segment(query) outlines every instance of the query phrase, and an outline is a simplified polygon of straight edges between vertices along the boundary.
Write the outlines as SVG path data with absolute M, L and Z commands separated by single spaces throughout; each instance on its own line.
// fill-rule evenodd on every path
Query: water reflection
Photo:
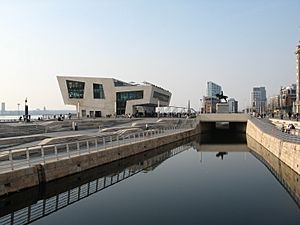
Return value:
M 219 158 L 219 157 L 223 160 L 224 155 L 227 155 L 229 153 L 227 152 L 218 152 L 216 155 L 217 158 Z
M 40 219 L 93 195 L 96 197 L 99 191 L 108 195 L 107 191 L 121 186 L 115 185 L 132 177 L 133 179 L 140 176 L 133 176 L 141 172 L 146 173 L 150 171 L 162 169 L 164 161 L 189 149 L 193 152 L 184 159 L 184 153 L 168 161 L 172 164 L 167 172 L 160 170 L 160 179 L 151 180 L 151 173 L 147 174 L 147 178 L 140 183 L 147 181 L 143 186 L 138 186 L 137 190 L 142 190 L 141 195 L 135 195 L 143 199 L 135 205 L 139 205 L 145 202 L 150 211 L 156 209 L 160 211 L 165 210 L 166 214 L 171 214 L 170 219 L 181 213 L 186 216 L 186 224 L 199 218 L 199 212 L 202 212 L 203 221 L 211 219 L 212 214 L 205 216 L 205 212 L 217 211 L 229 221 L 225 211 L 218 211 L 218 207 L 222 209 L 233 207 L 243 208 L 244 204 L 251 204 L 249 199 L 240 199 L 253 190 L 243 189 L 254 181 L 246 178 L 243 182 L 249 182 L 244 185 L 238 178 L 249 175 L 245 166 L 246 160 L 237 161 L 233 158 L 237 155 L 251 158 L 260 165 L 249 153 L 249 146 L 252 154 L 264 164 L 285 188 L 299 206 L 300 189 L 299 184 L 299 176 L 266 150 L 254 141 L 247 137 L 248 147 L 245 143 L 234 140 L 234 145 L 227 138 L 226 143 L 206 144 L 203 136 L 179 142 L 103 166 L 40 186 L 16 193 L 0 199 L 0 224 L 26 224 L 36 221 L 40 223 Z M 145 213 L 140 206 L 136 208 L 129 204 L 136 213 L 144 216 L 135 216 L 144 219 Z M 156 188 L 154 195 L 144 197 L 143 193 Z M 196 166 L 191 161 L 196 153 L 200 158 Z M 183 221 L 171 221 L 166 220 L 164 224 L 177 224 Z M 93 207 L 93 198 L 89 198 L 89 205 L 88 212 Z M 174 211 L 164 209 L 165 206 L 163 202 L 167 202 Z M 180 187 L 180 193 L 184 199 L 180 202 L 180 196 L 174 187 Z M 103 203 L 103 207 L 99 210 L 103 211 L 107 208 L 111 210 L 110 206 Z M 223 170 L 226 163 L 231 166 L 224 174 Z M 230 199 L 233 203 L 223 202 L 218 199 Z M 116 213 L 129 213 L 124 208 L 120 211 L 116 210 Z M 212 155 L 212 158 L 202 158 L 202 154 Z M 149 207 L 153 198 L 155 203 L 153 208 Z M 235 216 L 244 213 L 245 209 L 240 212 L 235 212 Z M 118 204 L 128 201 L 124 200 L 117 200 Z M 157 180 L 164 181 L 165 186 L 160 184 Z M 187 205 L 183 213 L 184 207 L 180 209 L 180 205 Z M 216 224 L 223 223 L 221 217 Z M 153 220 L 149 219 L 148 223 L 153 225 Z M 174 177 L 174 180 L 166 179 L 166 177 Z M 163 199 L 166 195 L 170 196 L 167 200 Z M 201 170 L 195 169 L 201 164 Z M 181 170 L 176 170 L 177 166 L 181 166 Z M 212 199 L 212 195 L 217 195 L 216 199 Z M 172 200 L 177 203 L 172 205 Z M 159 202 L 156 202 L 156 194 Z M 225 191 L 221 194 L 220 189 Z M 44 218 L 48 219 L 55 215 Z M 242 172 L 236 171 L 240 168 Z M 230 177 L 231 173 L 236 175 Z M 256 207 L 249 205 L 252 209 Z M 253 171 L 260 171 L 259 168 Z M 200 185 L 195 185 L 198 181 Z M 147 189 L 148 185 L 152 187 Z M 103 194 L 100 199 L 103 200 Z M 208 169 L 214 167 L 215 169 Z
M 0 225 L 11 224 L 24 224 L 31 223 L 92 195 L 131 177 L 141 172 L 147 172 L 153 170 L 164 161 L 192 147 L 192 139 L 188 139 L 174 143 L 137 155 L 102 166 L 71 176 L 36 187 L 32 188 L 0 198 Z
M 260 161 L 264 164 L 273 175 L 281 184 L 286 190 L 294 200 L 297 204 L 300 209 L 300 175 L 295 172 L 289 167 L 284 163 L 281 161 L 274 155 L 265 148 L 262 146 L 252 138 L 248 136 L 247 137 L 247 141 L 248 147 L 252 150 L 251 153 Z

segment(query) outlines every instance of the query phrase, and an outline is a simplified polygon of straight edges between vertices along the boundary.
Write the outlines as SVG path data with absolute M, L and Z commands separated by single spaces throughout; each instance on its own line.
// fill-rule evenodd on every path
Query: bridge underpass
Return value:
M 247 122 L 249 118 L 249 116 L 245 114 L 237 114 L 231 113 L 229 114 L 202 114 L 198 116 L 200 122 L 201 132 L 201 143 L 211 144 L 214 143 L 218 144 L 221 143 L 245 143 L 246 141 L 245 135 L 246 131 Z

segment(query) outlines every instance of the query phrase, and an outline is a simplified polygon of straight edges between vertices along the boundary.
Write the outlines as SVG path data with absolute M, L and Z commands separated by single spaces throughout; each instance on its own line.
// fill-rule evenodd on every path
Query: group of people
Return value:
M 286 129 L 283 124 L 282 127 L 281 129 L 282 131 L 283 132 L 289 133 L 293 130 L 295 130 L 295 126 L 293 124 L 289 124 Z
M 290 112 L 288 112 L 286 116 L 287 116 L 289 120 L 295 119 L 297 122 L 299 119 L 299 113 L 296 113 L 294 114 Z M 284 115 L 282 114 L 280 114 L 280 119 L 284 119 Z M 272 118 L 274 118 L 273 113 L 272 114 Z

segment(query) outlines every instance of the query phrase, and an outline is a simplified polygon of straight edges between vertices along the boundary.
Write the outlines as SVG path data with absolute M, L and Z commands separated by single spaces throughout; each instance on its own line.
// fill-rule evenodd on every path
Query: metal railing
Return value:
M 279 128 L 267 121 L 263 119 L 252 118 L 251 121 L 252 122 L 263 132 L 268 134 L 279 139 L 283 141 L 299 144 L 300 144 L 300 138 L 299 131 L 297 130 L 291 130 L 289 133 L 281 131 Z
M 147 166 L 133 165 L 121 171 L 104 177 L 98 178 L 92 181 L 86 183 L 79 186 L 58 194 L 47 199 L 41 199 L 36 203 L 10 213 L 1 217 L 0 218 L 0 225 L 19 225 L 31 223 L 38 220 L 68 206 L 92 195 L 105 189 L 137 174 L 142 171 L 150 167 L 176 155 L 190 148 L 190 145 L 183 145 L 159 155 L 158 156 L 159 161 L 150 159 L 149 163 L 143 163 L 143 165 L 149 165 Z
M 142 131 L 121 136 L 114 136 L 96 137 L 96 138 L 79 141 L 58 144 L 40 145 L 24 148 L 16 148 L 7 150 L 0 152 L 0 173 L 4 173 L 10 171 L 22 168 L 27 168 L 39 164 L 45 164 L 51 162 L 91 153 L 101 151 L 110 148 L 118 146 L 140 142 L 148 139 L 160 137 L 194 128 L 197 124 L 194 122 L 174 126 Z

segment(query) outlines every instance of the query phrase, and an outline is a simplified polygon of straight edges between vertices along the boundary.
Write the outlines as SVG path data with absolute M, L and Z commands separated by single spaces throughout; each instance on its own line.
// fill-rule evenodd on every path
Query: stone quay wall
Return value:
M 164 136 L 151 138 L 143 141 L 109 148 L 93 153 L 73 157 L 69 159 L 64 159 L 43 164 L 35 165 L 31 167 L 12 171 L 6 173 L 0 174 L 0 196 L 45 183 L 57 179 L 81 172 L 95 167 L 138 154 L 168 144 L 196 135 L 200 133 L 200 125 L 197 125 L 196 128 L 190 129 L 184 131 L 178 132 Z
M 289 142 L 273 136 L 269 134 L 265 133 L 254 124 L 250 119 L 247 123 L 246 133 L 273 154 L 279 159 L 293 170 L 298 174 L 300 174 L 300 145 L 296 143 Z

